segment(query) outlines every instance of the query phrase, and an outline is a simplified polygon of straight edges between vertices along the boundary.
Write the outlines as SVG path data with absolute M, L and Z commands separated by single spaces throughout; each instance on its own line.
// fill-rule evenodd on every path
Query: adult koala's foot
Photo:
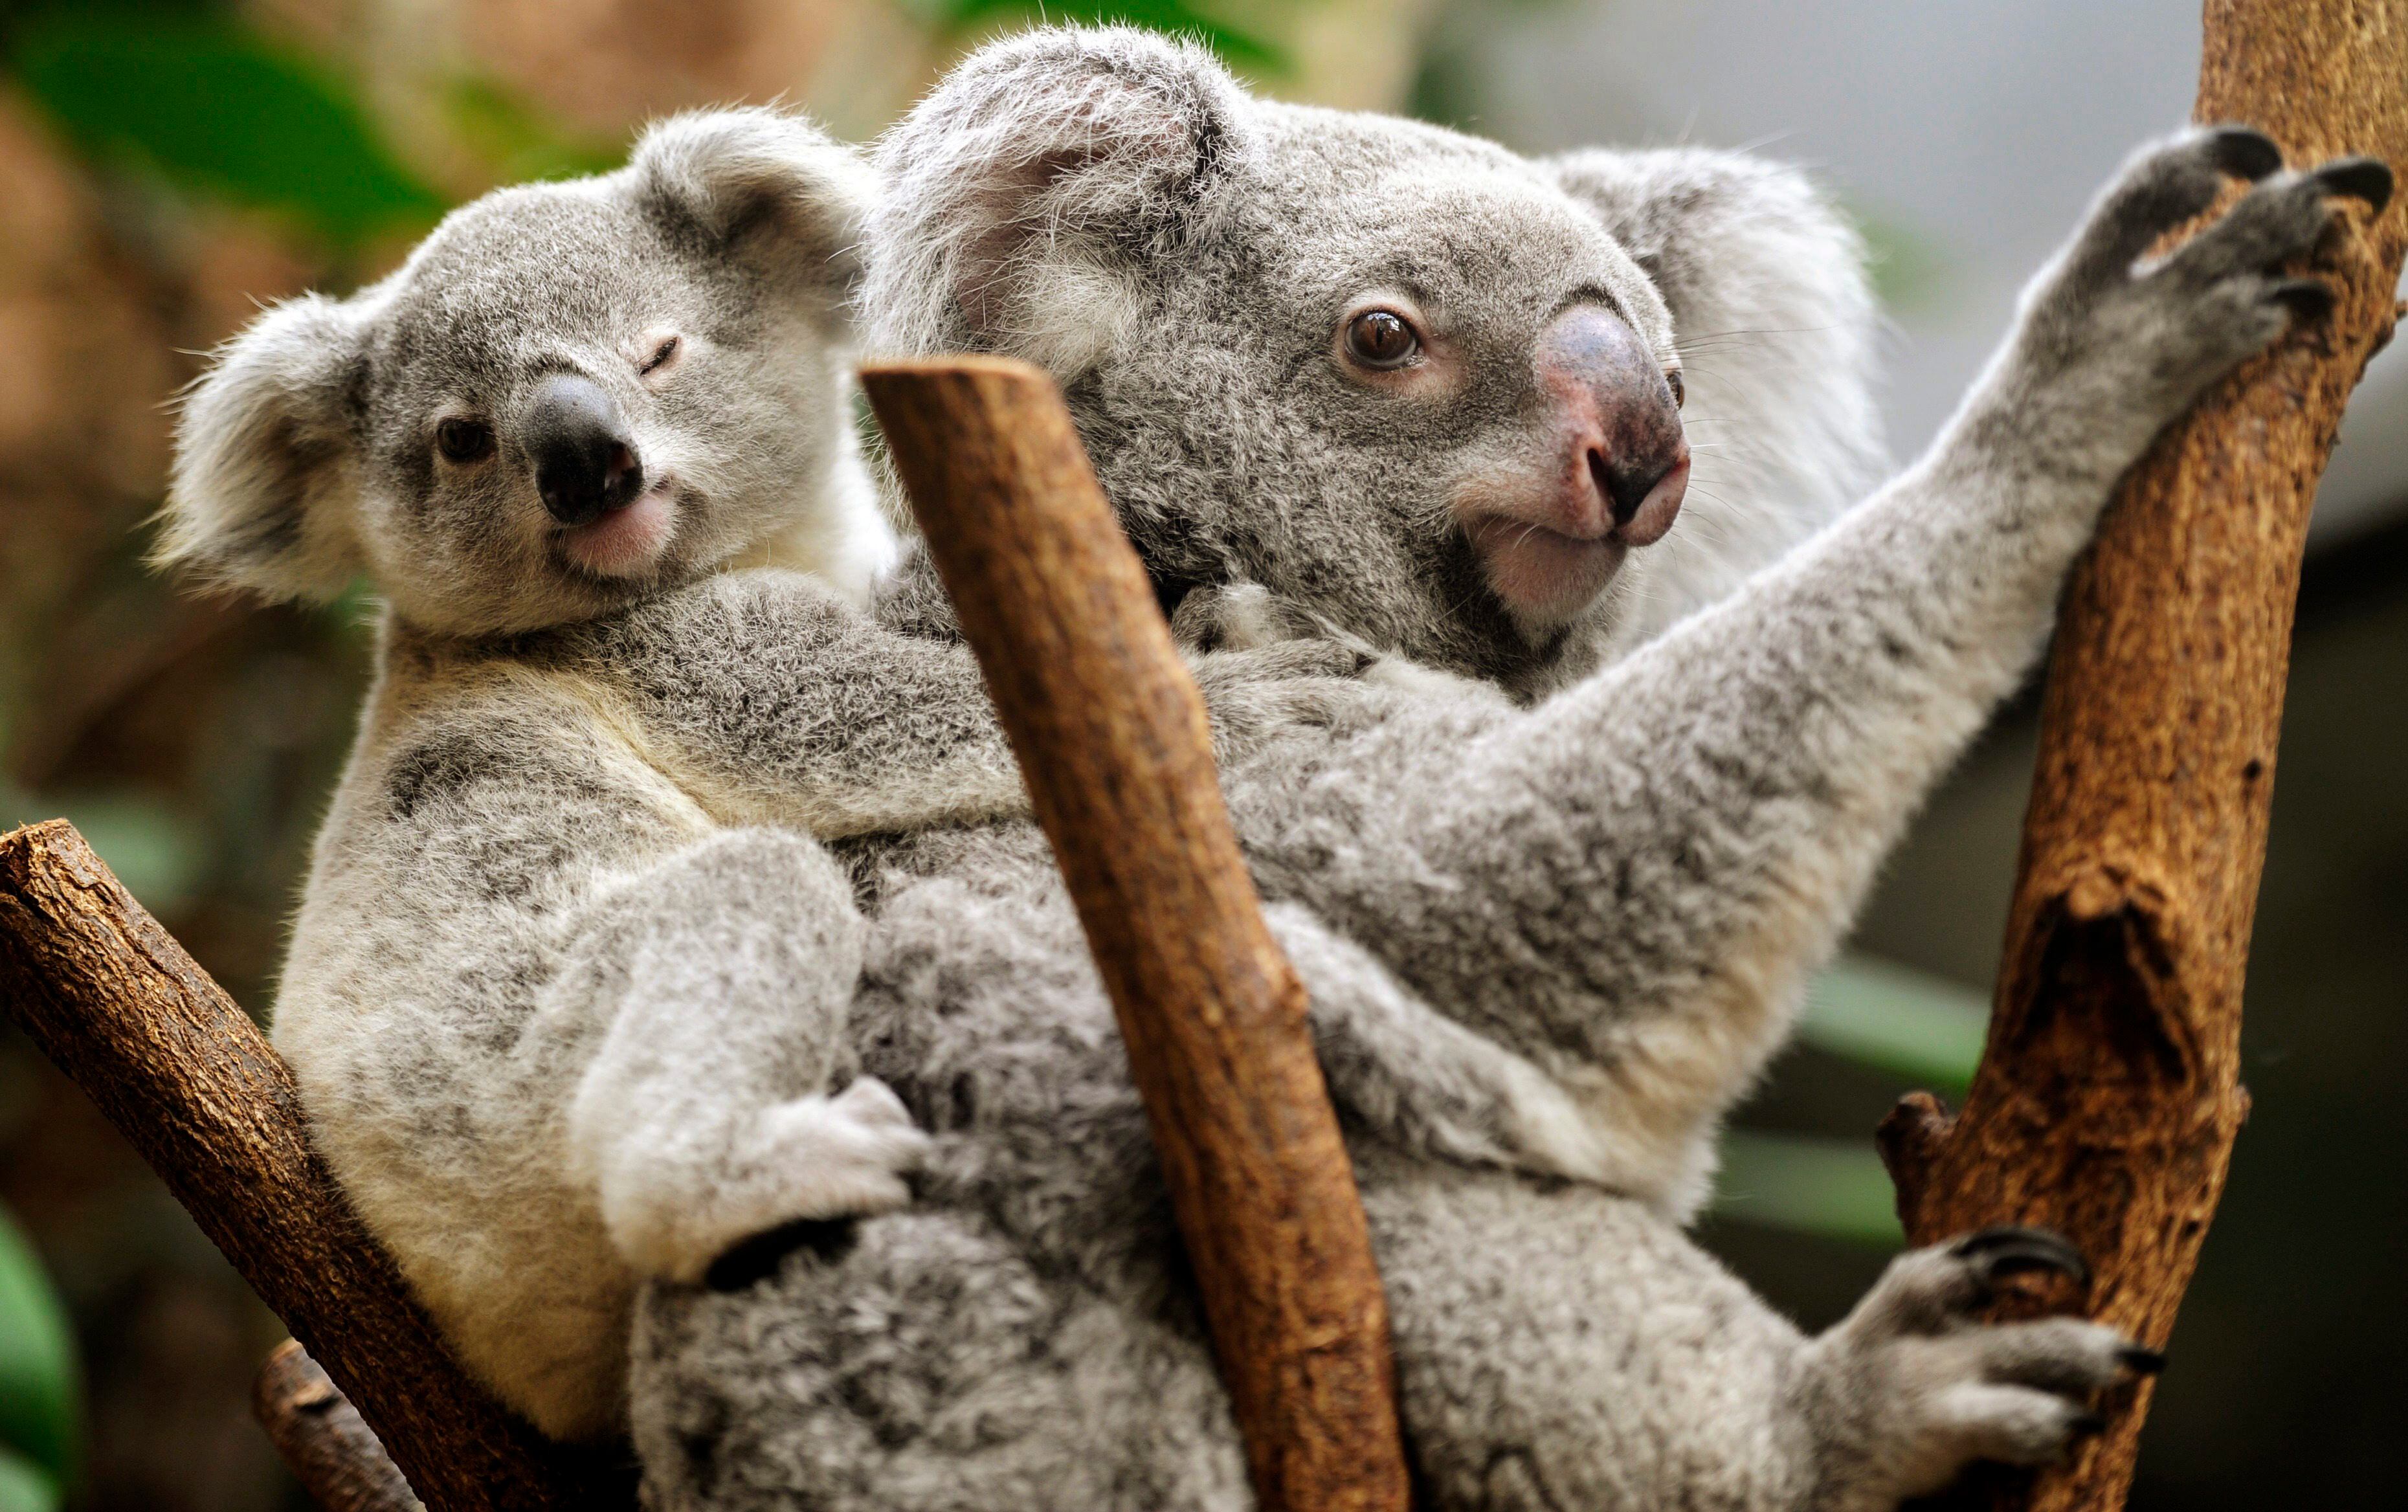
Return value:
M 1825 1494 L 1817 1512 L 1870 1512 L 1943 1488 L 1974 1460 L 2031 1466 L 2052 1462 L 2105 1424 L 2092 1405 L 2097 1392 L 2120 1381 L 2164 1369 L 2165 1357 L 2108 1327 L 2069 1317 L 1994 1325 L 1972 1316 L 1995 1298 L 2000 1278 L 2022 1273 L 2053 1272 L 2086 1283 L 2088 1267 L 2069 1241 L 2043 1230 L 2001 1225 L 1900 1256 L 1851 1315 L 1810 1345 L 1803 1362 L 1807 1418 L 1820 1440 Z

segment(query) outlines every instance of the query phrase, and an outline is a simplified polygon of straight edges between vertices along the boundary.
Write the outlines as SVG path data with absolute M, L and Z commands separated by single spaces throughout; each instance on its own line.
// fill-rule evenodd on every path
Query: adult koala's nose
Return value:
M 1604 309 L 1583 305 L 1563 312 L 1542 332 L 1534 356 L 1536 377 L 1550 401 L 1557 438 L 1556 484 L 1547 528 L 1577 540 L 1613 539 L 1632 548 L 1652 544 L 1670 531 L 1685 492 L 1690 460 L 1673 392 L 1654 354 L 1627 322 Z
M 580 376 L 566 374 L 548 378 L 538 391 L 526 423 L 526 443 L 534 463 L 538 490 L 548 513 L 564 526 L 585 525 L 633 502 L 644 492 L 644 473 L 631 436 L 616 404 L 599 385 Z

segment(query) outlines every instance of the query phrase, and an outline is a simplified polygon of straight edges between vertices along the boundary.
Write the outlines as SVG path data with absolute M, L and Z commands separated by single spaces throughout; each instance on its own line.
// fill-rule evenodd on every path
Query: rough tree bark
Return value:
M 867 368 L 865 383 L 1051 839 L 1117 1013 L 1265 1512 L 1402 1508 L 1407 1495 L 1385 1305 L 1353 1174 L 1310 1037 L 1302 985 L 1269 936 L 1222 805 L 1202 704 L 1176 654 L 1149 582 L 1109 509 L 1050 378 L 1019 362 L 963 359 Z
M 307 1492 L 323 1512 L 423 1512 L 423 1505 L 358 1412 L 297 1341 L 288 1340 L 270 1353 L 254 1384 L 253 1413 Z
M 2408 227 L 2408 195 L 2318 258 L 2340 298 L 2330 320 L 2300 330 L 2217 391 L 2130 475 L 2066 593 L 2043 697 L 2041 745 L 1989 1040 L 1962 1112 L 1951 1120 L 1927 1093 L 1907 1098 L 1883 1128 L 1908 1236 L 1919 1244 L 1998 1220 L 2046 1224 L 2073 1237 L 2096 1267 L 2086 1310 L 2156 1346 L 2164 1344 L 2218 1199 L 2247 1100 L 2238 1079 L 2242 986 L 2263 852 L 2300 563 L 2314 492 L 2363 364 L 2390 335 Z M 2408 166 L 2408 0 L 2208 0 L 2198 120 L 2257 124 L 2282 144 L 2295 166 L 2359 152 Z M 1990 1476 L 1962 1489 L 1950 1504 L 2066 1511 L 2122 1505 L 2153 1382 L 2142 1381 L 2109 1402 L 2110 1429 L 2064 1468 L 2036 1476 Z
M 429 1508 L 526 1512 L 633 1505 L 632 1479 L 603 1457 L 550 1446 L 461 1373 L 389 1260 L 362 1231 L 308 1141 L 290 1072 L 251 1020 L 130 895 L 64 821 L 51 820 L 0 835 L 0 1003 L 154 1168 L 211 1240 L 338 1384 Z

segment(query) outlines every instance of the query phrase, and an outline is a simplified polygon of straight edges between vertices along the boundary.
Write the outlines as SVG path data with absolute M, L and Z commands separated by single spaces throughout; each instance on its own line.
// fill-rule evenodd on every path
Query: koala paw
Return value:
M 1830 1512 L 1888 1506 L 1948 1485 L 1971 1462 L 1985 1460 L 2021 1465 L 2050 1463 L 2105 1425 L 2091 1399 L 2107 1386 L 2164 1369 L 2165 1357 L 2102 1325 L 2067 1317 L 1992 1325 L 1971 1316 L 1994 1298 L 2000 1279 L 2018 1273 L 2051 1272 L 2086 1282 L 2087 1267 L 2071 1243 L 2044 1230 L 1997 1226 L 1899 1257 L 1851 1315 L 1810 1346 L 1814 1399 L 1831 1489 Z
M 931 1143 L 893 1091 L 874 1077 L 863 1077 L 836 1095 L 805 1097 L 757 1111 L 724 1134 L 621 1165 L 602 1190 L 605 1220 L 621 1252 L 639 1273 L 681 1282 L 699 1281 L 721 1256 L 751 1236 L 800 1221 L 861 1217 L 899 1209 L 910 1201 L 910 1175 L 923 1163 Z
M 2283 271 L 2313 251 L 2339 219 L 2338 201 L 2350 198 L 2380 210 L 2392 193 L 2391 171 L 2373 158 L 2344 158 L 2305 172 L 2285 170 L 2276 144 L 2253 129 L 2229 126 L 2192 130 L 2137 154 L 2096 204 L 2086 225 L 2032 295 L 2026 326 L 2032 355 L 2056 373 L 2094 364 L 2104 384 L 2091 403 L 2131 402 L 2150 434 L 2176 416 L 2211 383 L 2283 334 L 2294 321 L 2322 318 L 2334 302 L 2327 284 Z M 2230 177 L 2253 185 L 2223 216 L 2161 258 L 2146 255 L 2162 236 L 2210 207 Z
M 1283 732 L 1327 727 L 1362 698 L 1362 678 L 1381 659 L 1351 638 L 1316 635 L 1304 638 L 1274 639 L 1242 649 L 1207 650 L 1192 655 L 1189 663 L 1211 719 L 1215 758 L 1225 765 L 1255 751 Z

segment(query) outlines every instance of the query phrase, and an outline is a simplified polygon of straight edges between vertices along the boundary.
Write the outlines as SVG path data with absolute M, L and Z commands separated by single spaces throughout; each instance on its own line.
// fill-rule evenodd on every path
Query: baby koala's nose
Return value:
M 527 422 L 527 445 L 534 463 L 538 492 L 549 514 L 565 526 L 585 525 L 633 502 L 644 490 L 643 471 L 632 439 L 614 402 L 599 385 L 580 376 L 566 374 L 548 378 L 538 392 Z

